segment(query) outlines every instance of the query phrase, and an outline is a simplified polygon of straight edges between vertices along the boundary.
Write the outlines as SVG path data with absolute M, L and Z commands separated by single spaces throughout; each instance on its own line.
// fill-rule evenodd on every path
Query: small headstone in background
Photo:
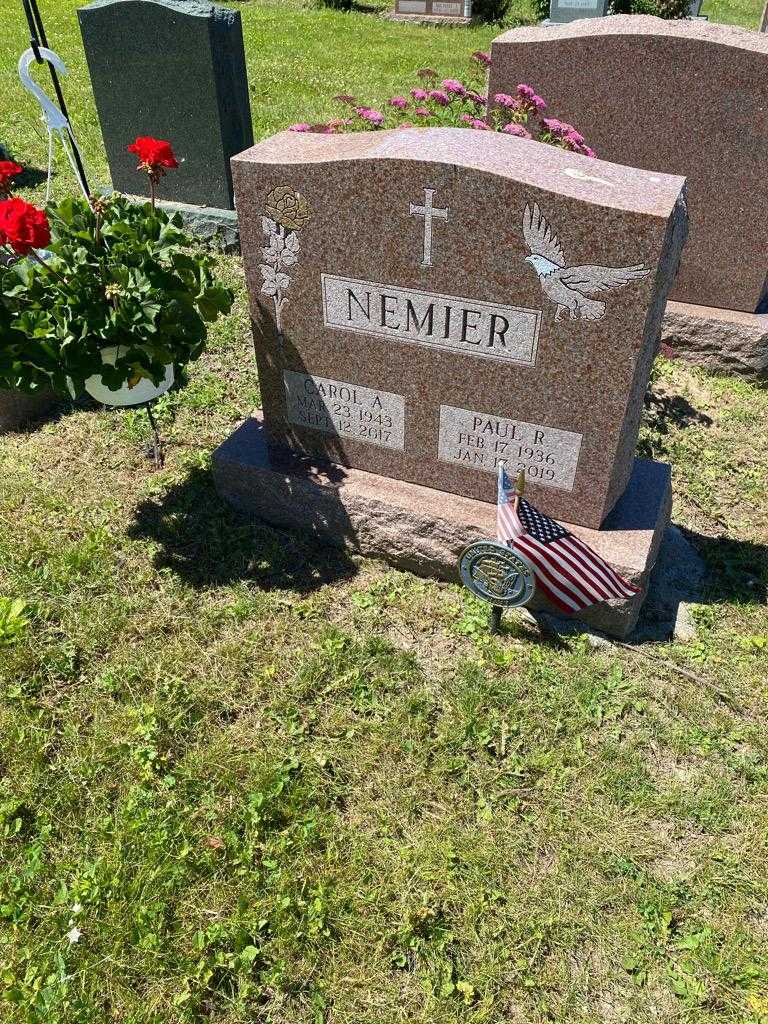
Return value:
M 160 199 L 220 210 L 234 210 L 230 158 L 252 144 L 253 139 L 240 13 L 199 0 L 98 0 L 77 11 L 114 189 L 130 194 L 148 195 L 148 176 L 136 173 L 136 158 L 125 149 L 139 135 L 170 140 L 181 167 L 161 180 Z
M 606 16 L 610 0 L 550 0 L 550 22 L 554 24 L 560 24 L 587 18 L 597 18 Z
M 407 17 L 448 20 L 453 19 L 467 20 L 471 18 L 472 8 L 471 0 L 396 0 L 395 9 L 395 17 Z
M 358 546 L 436 575 L 451 575 L 461 545 L 489 531 L 485 519 L 494 513 L 498 464 L 525 471 L 530 499 L 541 511 L 578 525 L 635 576 L 646 574 L 668 509 L 668 469 L 634 459 L 645 391 L 666 296 L 675 273 L 685 232 L 684 180 L 602 163 L 538 143 L 460 129 L 438 128 L 332 136 L 286 132 L 265 141 L 233 160 L 245 269 L 251 300 L 265 427 L 274 452 L 301 453 L 336 465 L 334 490 L 311 493 L 315 484 L 271 463 L 251 424 L 241 429 L 215 459 L 218 486 L 229 499 L 273 521 L 302 524 L 340 544 L 354 534 Z
M 529 83 L 544 94 L 555 117 L 575 125 L 601 158 L 637 168 L 687 176 L 690 234 L 668 309 L 670 316 L 663 338 L 689 357 L 718 369 L 711 361 L 713 333 L 720 335 L 725 356 L 719 369 L 730 373 L 737 364 L 750 376 L 768 375 L 768 316 L 762 312 L 768 302 L 767 276 L 768 228 L 768 152 L 762 140 L 768 137 L 768 38 L 756 32 L 703 20 L 668 21 L 646 16 L 619 15 L 560 26 L 514 28 L 493 40 L 488 95 L 514 91 L 519 81 Z M 730 310 L 753 318 L 744 330 L 741 319 L 721 314 Z

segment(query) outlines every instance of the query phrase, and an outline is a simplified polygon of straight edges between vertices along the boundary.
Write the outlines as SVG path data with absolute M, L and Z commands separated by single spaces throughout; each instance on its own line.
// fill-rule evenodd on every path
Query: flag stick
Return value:
M 497 605 L 492 605 L 490 610 L 489 627 L 490 634 L 497 635 L 501 632 L 502 607 Z

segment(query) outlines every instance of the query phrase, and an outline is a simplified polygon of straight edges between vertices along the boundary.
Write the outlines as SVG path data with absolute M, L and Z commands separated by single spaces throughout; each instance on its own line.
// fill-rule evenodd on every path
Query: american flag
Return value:
M 504 465 L 500 463 L 498 481 L 497 530 L 498 540 L 527 556 L 534 569 L 537 586 L 550 603 L 565 613 L 574 614 L 596 603 L 609 599 L 628 598 L 639 592 L 639 588 L 622 578 L 593 550 L 555 521 L 541 513 L 525 500 L 507 475 Z

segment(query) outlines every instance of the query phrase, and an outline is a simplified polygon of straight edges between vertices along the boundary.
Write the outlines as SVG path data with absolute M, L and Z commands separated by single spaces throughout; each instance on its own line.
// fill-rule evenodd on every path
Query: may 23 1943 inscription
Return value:
M 405 403 L 403 396 L 342 381 L 284 370 L 287 420 L 295 425 L 399 450 L 404 450 Z

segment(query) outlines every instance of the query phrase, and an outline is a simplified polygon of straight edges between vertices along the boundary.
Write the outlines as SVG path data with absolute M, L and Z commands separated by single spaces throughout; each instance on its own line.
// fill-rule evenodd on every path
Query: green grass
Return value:
M 484 609 L 457 586 L 426 581 L 242 520 L 220 501 L 211 482 L 210 453 L 259 402 L 240 261 L 221 257 L 219 268 L 238 296 L 183 388 L 159 402 L 168 466 L 153 472 L 145 414 L 70 407 L 37 431 L 0 438 L 0 1016 L 4 1024 L 415 1024 L 765 1024 L 768 1019 L 768 765 L 764 724 L 768 701 L 768 523 L 766 517 L 768 391 L 664 361 L 655 370 L 640 450 L 674 466 L 674 517 L 714 570 L 690 641 L 637 650 L 591 646 L 584 637 L 549 642 L 512 613 L 500 638 L 487 636 Z M 260 134 L 305 114 L 309 103 L 342 88 L 381 96 L 413 66 L 449 63 L 492 34 L 403 29 L 360 14 L 347 16 L 290 9 L 281 24 L 275 6 L 244 5 Z M 45 10 L 52 38 L 74 68 L 70 91 L 91 167 L 101 168 L 71 7 Z M 44 154 L 34 121 L 3 77 L 3 134 L 19 154 Z M 16 22 L 0 51 L 8 62 L 25 35 Z M 367 50 L 360 32 L 371 25 L 379 47 Z M 279 90 L 280 59 L 292 75 L 290 88 Z
M 768 532 L 765 516 L 768 392 L 666 363 L 657 370 L 640 450 L 674 465 L 675 517 L 717 572 L 690 642 L 657 646 L 649 658 L 618 647 L 594 649 L 582 638 L 547 643 L 512 613 L 500 638 L 487 636 L 484 609 L 458 587 L 423 580 L 241 520 L 218 500 L 210 476 L 210 452 L 258 401 L 239 261 L 223 258 L 220 267 L 239 295 L 184 389 L 160 400 L 168 467 L 156 474 L 145 454 L 148 435 L 144 414 L 72 409 L 34 433 L 4 437 L 0 443 L 0 950 L 4 1022 L 172 1024 L 192 1021 L 327 1024 L 668 1022 L 764 1024 L 768 1008 L 766 688 Z

